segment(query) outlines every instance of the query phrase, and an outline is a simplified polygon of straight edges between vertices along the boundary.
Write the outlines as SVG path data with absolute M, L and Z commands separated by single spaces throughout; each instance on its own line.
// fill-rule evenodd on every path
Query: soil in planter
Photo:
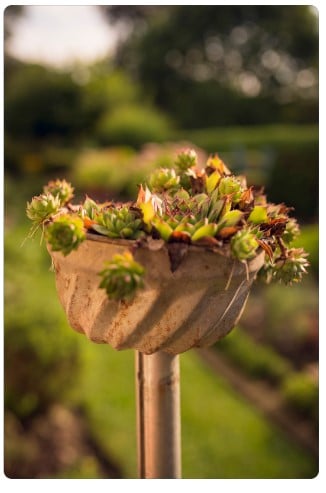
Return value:
M 4 471 L 7 477 L 14 479 L 36 479 L 47 478 L 51 479 L 64 478 L 76 479 L 99 478 L 122 478 L 122 472 L 119 465 L 102 452 L 88 430 L 86 419 L 80 411 L 71 411 L 59 404 L 53 404 L 45 414 L 35 416 L 24 423 L 19 421 L 13 413 L 7 412 L 5 416 L 5 427 L 4 440 L 5 444 L 4 459 Z

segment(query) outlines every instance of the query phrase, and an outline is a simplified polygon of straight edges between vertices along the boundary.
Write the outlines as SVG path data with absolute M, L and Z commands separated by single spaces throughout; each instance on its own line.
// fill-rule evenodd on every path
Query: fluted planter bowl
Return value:
M 149 355 L 160 350 L 176 355 L 195 347 L 202 347 L 211 345 L 231 331 L 239 319 L 244 308 L 252 282 L 264 262 L 264 252 L 261 252 L 246 265 L 219 251 L 211 251 L 201 246 L 189 246 L 186 254 L 175 272 L 171 271 L 169 254 L 167 245 L 158 242 L 158 247 L 143 246 L 134 250 L 134 258 L 145 267 L 145 289 L 139 289 L 133 301 L 117 301 L 109 300 L 104 289 L 99 288 L 100 278 L 99 273 L 103 268 L 104 263 L 112 258 L 114 254 L 123 252 L 136 242 L 129 240 L 112 240 L 96 235 L 87 235 L 87 239 L 74 251 L 65 257 L 61 253 L 49 251 L 54 263 L 57 291 L 71 327 L 84 334 L 95 343 L 106 343 L 118 350 L 132 348 Z

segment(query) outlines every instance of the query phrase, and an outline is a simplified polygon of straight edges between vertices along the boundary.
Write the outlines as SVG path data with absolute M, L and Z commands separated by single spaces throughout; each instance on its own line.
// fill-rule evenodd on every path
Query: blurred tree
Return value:
M 151 94 L 154 101 L 170 112 L 182 126 L 195 127 L 234 123 L 268 123 L 283 120 L 289 122 L 317 122 L 318 24 L 314 7 L 306 6 L 190 6 L 174 5 L 170 6 L 103 6 L 111 22 L 123 22 L 129 34 L 121 41 L 116 54 L 116 65 L 123 67 L 143 84 L 147 93 Z
M 5 87 L 5 107 L 6 129 L 8 133 L 14 137 L 31 138 L 39 138 L 44 137 L 70 135 L 79 131 L 83 124 L 79 109 L 79 100 L 80 96 L 77 85 L 73 82 L 69 74 L 55 72 L 37 65 L 18 64 L 12 77 L 8 78 Z

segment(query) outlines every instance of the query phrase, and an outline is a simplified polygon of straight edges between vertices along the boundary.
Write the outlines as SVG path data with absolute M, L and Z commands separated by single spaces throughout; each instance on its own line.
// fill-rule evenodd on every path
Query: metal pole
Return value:
M 180 390 L 179 367 L 179 356 L 166 353 L 159 351 L 151 355 L 146 355 L 136 351 L 136 379 L 137 413 L 138 457 L 138 470 L 139 478 L 144 479 L 154 478 L 158 479 L 181 478 L 181 450 L 180 427 Z

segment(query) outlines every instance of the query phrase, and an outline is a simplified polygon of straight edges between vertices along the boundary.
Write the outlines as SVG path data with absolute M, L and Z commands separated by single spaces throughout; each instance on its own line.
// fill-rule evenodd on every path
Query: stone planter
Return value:
M 172 354 L 178 354 L 195 347 L 209 346 L 226 335 L 238 321 L 245 305 L 253 279 L 263 264 L 265 252 L 261 252 L 246 265 L 229 257 L 226 252 L 213 251 L 197 246 L 190 246 L 176 271 L 171 271 L 168 246 L 159 240 L 155 246 L 134 249 L 134 256 L 146 269 L 145 288 L 138 291 L 134 300 L 130 302 L 109 300 L 104 290 L 99 288 L 100 278 L 98 274 L 103 268 L 103 264 L 115 254 L 120 253 L 136 244 L 130 240 L 110 240 L 105 237 L 89 234 L 86 241 L 75 251 L 65 257 L 60 253 L 49 251 L 52 257 L 56 275 L 56 283 L 58 294 L 72 328 L 85 334 L 92 342 L 109 344 L 117 350 L 132 348 L 146 354 L 162 351 Z

